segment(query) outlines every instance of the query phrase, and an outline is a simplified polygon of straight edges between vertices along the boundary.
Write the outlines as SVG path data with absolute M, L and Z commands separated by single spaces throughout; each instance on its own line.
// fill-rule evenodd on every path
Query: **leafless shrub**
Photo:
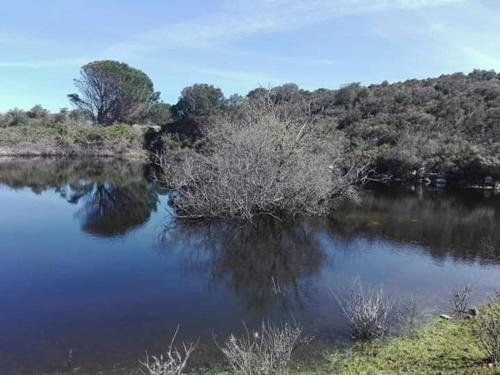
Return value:
M 171 341 L 167 352 L 158 356 L 149 356 L 147 353 L 145 359 L 139 361 L 141 373 L 145 375 L 181 375 L 187 364 L 189 358 L 196 348 L 196 345 L 192 343 L 182 343 L 183 349 L 183 353 L 173 346 L 179 329 L 178 326 Z
M 238 338 L 233 335 L 228 338 L 225 344 L 221 349 L 228 361 L 232 370 L 236 373 L 247 375 L 287 375 L 293 351 L 299 343 L 302 332 L 302 327 L 293 322 L 287 322 L 280 325 L 275 325 L 269 322 L 263 322 L 260 331 L 251 334 L 245 326 L 246 333 L 242 337 Z
M 400 322 L 401 318 L 394 299 L 385 294 L 383 287 L 375 289 L 364 290 L 358 277 L 347 286 L 347 293 L 342 297 L 336 296 L 341 308 L 349 322 L 352 330 L 352 334 L 355 339 L 368 340 L 385 336 L 388 332 Z
M 158 160 L 165 174 L 165 182 L 177 192 L 173 204 L 179 216 L 190 218 L 234 218 L 250 221 L 257 215 L 281 216 L 285 214 L 302 214 L 325 215 L 331 212 L 332 204 L 340 199 L 357 197 L 354 185 L 361 170 L 347 165 L 344 141 L 339 137 L 328 139 L 314 134 L 309 116 L 298 118 L 290 117 L 288 112 L 280 106 L 263 101 L 246 107 L 238 113 L 216 119 L 206 131 L 203 146 L 199 152 L 188 150 L 166 153 Z
M 461 319 L 465 317 L 468 313 L 471 306 L 470 298 L 472 287 L 470 284 L 466 284 L 462 287 L 456 288 L 450 293 L 450 301 L 453 311 L 454 315 L 455 315 Z
M 495 364 L 500 364 L 500 307 L 498 297 L 488 305 L 481 312 L 478 317 L 475 326 L 475 332 L 480 346 L 488 355 L 491 362 Z

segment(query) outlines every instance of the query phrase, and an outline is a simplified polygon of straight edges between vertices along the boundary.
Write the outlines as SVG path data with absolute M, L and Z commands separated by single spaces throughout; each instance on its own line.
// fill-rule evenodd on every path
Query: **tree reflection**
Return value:
M 212 280 L 215 284 L 224 283 L 238 296 L 244 300 L 248 308 L 256 312 L 265 312 L 274 307 L 278 307 L 287 310 L 293 305 L 304 305 L 313 291 L 312 282 L 317 275 L 325 258 L 314 227 L 303 223 L 288 224 L 267 219 L 259 221 L 255 226 L 240 226 L 223 223 L 208 225 L 188 225 L 182 224 L 166 230 L 162 239 L 163 247 L 172 250 L 180 250 L 188 254 L 193 269 L 209 269 Z
M 15 159 L 0 163 L 0 182 L 15 189 L 29 187 L 36 195 L 49 190 L 55 191 L 70 204 L 81 205 L 76 214 L 80 220 L 82 229 L 86 232 L 96 236 L 115 236 L 123 234 L 144 224 L 156 208 L 158 200 L 158 195 L 153 185 L 147 179 L 148 170 L 144 164 L 123 161 L 96 159 Z
M 458 260 L 490 262 L 498 262 L 500 257 L 500 199 L 496 196 L 487 197 L 480 191 L 463 191 L 450 194 L 445 191 L 420 189 L 413 191 L 406 189 L 373 190 L 365 193 L 361 205 L 357 207 L 347 207 L 336 215 L 336 220 L 329 223 L 330 231 L 338 234 L 347 239 L 362 237 L 382 238 L 404 243 L 421 245 L 423 250 L 435 258 L 442 259 L 446 257 L 452 257 Z
M 144 224 L 149 218 L 152 211 L 156 209 L 156 205 L 158 199 L 156 194 L 147 182 L 138 181 L 140 182 L 133 182 L 127 185 L 115 185 L 108 183 L 98 183 L 94 184 L 93 189 L 87 194 L 83 196 L 83 205 L 76 215 L 80 217 L 83 230 L 91 234 L 98 236 L 116 236 L 127 232 Z

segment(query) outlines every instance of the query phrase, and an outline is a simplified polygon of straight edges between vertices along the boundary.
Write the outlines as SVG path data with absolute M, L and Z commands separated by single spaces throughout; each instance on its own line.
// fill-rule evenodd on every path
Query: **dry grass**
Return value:
M 144 138 L 143 130 L 134 128 L 128 125 L 115 125 L 107 127 L 76 125 L 57 124 L 55 125 L 27 125 L 4 128 L 0 128 L 0 155 L 7 156 L 55 156 L 80 155 L 103 156 L 112 156 L 128 154 L 145 155 L 143 148 Z

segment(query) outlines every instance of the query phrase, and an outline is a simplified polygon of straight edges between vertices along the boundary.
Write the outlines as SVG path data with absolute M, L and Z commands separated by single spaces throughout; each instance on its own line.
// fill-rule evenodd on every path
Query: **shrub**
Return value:
M 340 306 L 344 314 L 348 320 L 352 330 L 352 334 L 355 339 L 368 340 L 385 336 L 390 330 L 396 326 L 400 319 L 396 305 L 396 301 L 392 298 L 386 295 L 383 288 L 364 290 L 358 277 L 353 282 L 348 285 L 346 295 L 342 297 L 336 296 Z
M 499 303 L 500 301 L 498 298 L 487 306 L 479 315 L 475 327 L 475 331 L 479 346 L 487 353 L 489 361 L 494 364 L 500 364 L 500 307 Z
M 0 154 L 9 155 L 63 155 L 86 154 L 95 156 L 100 155 L 108 156 L 133 152 L 141 152 L 144 140 L 144 135 L 142 131 L 125 125 L 115 125 L 107 127 L 87 126 L 80 126 L 64 124 L 58 124 L 44 126 L 30 125 L 5 128 L 0 128 Z
M 471 306 L 470 302 L 471 286 L 470 284 L 466 284 L 461 288 L 457 288 L 451 292 L 450 301 L 453 309 L 453 313 L 460 318 L 464 318 L 468 313 Z
M 360 170 L 348 165 L 344 144 L 340 138 L 330 139 L 314 136 L 308 119 L 290 118 L 275 105 L 266 106 L 260 103 L 254 107 L 249 107 L 234 116 L 216 119 L 206 132 L 203 145 L 199 146 L 200 151 L 184 150 L 177 152 L 166 152 L 159 160 L 165 174 L 165 182 L 178 193 L 173 202 L 179 216 L 187 218 L 229 218 L 250 221 L 258 215 L 278 216 L 303 214 L 327 215 L 341 198 L 357 198 L 355 184 Z
M 146 358 L 140 361 L 140 370 L 143 375 L 178 375 L 182 374 L 187 364 L 189 358 L 196 348 L 196 345 L 192 343 L 183 343 L 183 354 L 178 349 L 174 347 L 174 344 L 179 328 L 178 326 L 170 343 L 168 351 L 164 354 L 161 354 L 159 357 L 155 356 L 150 357 L 146 353 Z
M 29 118 L 25 111 L 22 110 L 17 108 L 8 111 L 4 116 L 3 122 L 3 126 L 18 126 L 25 125 L 29 123 Z
M 35 119 L 39 120 L 42 119 L 46 119 L 49 115 L 49 111 L 44 108 L 40 105 L 36 105 L 30 109 L 27 113 L 27 116 L 31 119 Z
M 221 349 L 229 363 L 231 368 L 235 373 L 247 375 L 280 375 L 287 374 L 288 372 L 293 350 L 297 347 L 300 338 L 302 334 L 302 328 L 293 322 L 287 322 L 279 326 L 268 322 L 263 322 L 260 331 L 250 334 L 246 328 L 246 334 L 239 338 L 231 335 Z

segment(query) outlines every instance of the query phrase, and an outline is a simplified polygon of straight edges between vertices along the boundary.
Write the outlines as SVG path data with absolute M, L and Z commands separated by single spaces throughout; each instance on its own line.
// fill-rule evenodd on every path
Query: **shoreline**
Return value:
M 141 161 L 148 162 L 152 152 L 144 148 L 130 149 L 121 151 L 117 151 L 106 148 L 87 148 L 76 145 L 62 145 L 48 146 L 44 144 L 34 143 L 27 143 L 14 146 L 0 145 L 0 161 L 7 160 L 11 161 L 17 159 L 42 159 L 46 158 L 63 159 L 90 158 L 103 159 L 111 159 L 131 161 Z M 379 186 L 415 188 L 420 187 L 434 189 L 438 191 L 455 190 L 484 190 L 494 192 L 500 192 L 500 182 L 490 185 L 471 184 L 460 181 L 454 184 L 449 184 L 442 186 L 437 186 L 409 180 L 400 180 L 396 181 L 370 181 L 360 185 L 369 186 Z
M 55 147 L 49 150 L 44 146 L 36 144 L 27 144 L 23 145 L 17 146 L 15 151 L 14 147 L 0 145 L 0 160 L 8 159 L 13 160 L 17 158 L 22 159 L 37 159 L 50 158 L 71 159 L 83 157 L 88 158 L 116 159 L 135 160 L 148 160 L 149 156 L 150 156 L 148 151 L 144 149 L 132 149 L 119 152 L 115 152 L 111 150 L 93 149 L 87 149 L 79 147 L 74 148 L 68 147 Z M 17 149 L 21 146 L 21 150 Z
M 437 374 L 500 374 L 500 364 L 493 364 L 479 344 L 474 329 L 476 318 L 467 320 L 458 318 L 444 319 L 440 317 L 436 317 L 411 333 L 365 342 L 354 341 L 340 346 L 332 344 L 330 348 L 324 348 L 313 354 L 307 359 L 303 358 L 293 361 L 289 369 L 289 375 L 299 375 L 314 374 L 323 375 L 332 374 L 347 375 L 370 374 L 421 374 L 426 375 Z M 221 356 L 221 360 L 216 360 L 201 367 L 193 367 L 182 373 L 194 375 L 228 375 L 232 373 Z M 112 370 L 100 370 L 97 374 L 122 375 L 141 375 L 139 368 L 121 367 L 116 367 Z M 41 373 L 47 375 L 90 375 L 96 372 L 88 372 L 83 368 L 77 366 L 71 369 L 61 370 L 54 373 Z M 500 310 L 500 306 L 497 302 L 487 307 L 495 310 L 497 315 Z M 484 313 L 485 307 L 480 310 Z

